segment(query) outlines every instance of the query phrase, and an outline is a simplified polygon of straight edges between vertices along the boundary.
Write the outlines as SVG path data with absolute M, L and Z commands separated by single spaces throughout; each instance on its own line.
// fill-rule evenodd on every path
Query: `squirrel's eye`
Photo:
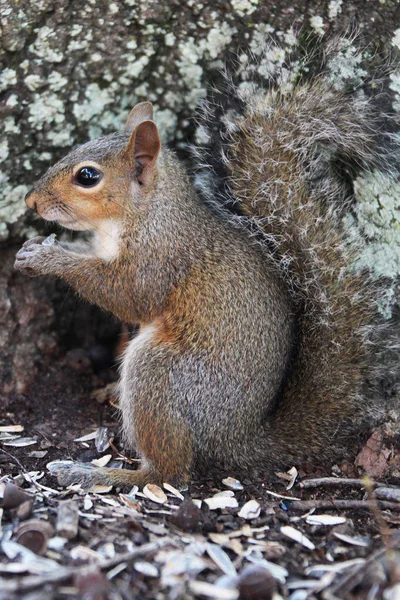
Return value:
M 91 187 L 97 184 L 100 180 L 102 176 L 101 172 L 95 168 L 91 166 L 83 166 L 75 175 L 75 181 L 80 185 L 86 187 Z

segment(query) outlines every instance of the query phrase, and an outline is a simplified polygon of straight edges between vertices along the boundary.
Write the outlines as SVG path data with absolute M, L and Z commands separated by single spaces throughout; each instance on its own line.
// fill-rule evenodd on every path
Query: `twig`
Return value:
M 149 553 L 155 552 L 163 546 L 171 543 L 170 539 L 164 539 L 157 542 L 145 544 L 133 550 L 133 551 L 120 554 L 113 558 L 97 564 L 78 566 L 80 567 L 70 567 L 64 568 L 62 567 L 53 574 L 38 576 L 28 576 L 16 581 L 11 581 L 8 579 L 0 578 L 0 588 L 2 592 L 14 593 L 32 590 L 47 584 L 53 584 L 65 581 L 75 576 L 83 574 L 86 570 L 91 570 L 96 567 L 102 570 L 107 570 L 123 562 L 129 562 L 139 557 Z
M 383 544 L 384 544 L 387 550 L 392 550 L 391 537 L 393 531 L 388 526 L 385 521 L 383 517 L 380 509 L 378 505 L 378 501 L 374 493 L 373 481 L 368 477 L 366 475 L 363 479 L 365 484 L 365 488 L 367 492 L 370 505 L 370 510 L 372 513 L 379 528 Z
M 371 510 L 370 504 L 370 500 L 344 500 L 323 499 L 319 500 L 297 500 L 290 506 L 290 510 L 307 511 L 313 508 L 334 509 L 348 510 L 355 509 L 360 509 Z M 379 508 L 387 510 L 392 510 L 395 512 L 400 512 L 400 503 L 377 500 Z
M 325 590 L 321 596 L 326 600 L 331 600 L 348 597 L 346 595 L 362 581 L 364 574 L 373 563 L 384 557 L 387 552 L 387 548 L 381 548 L 368 559 L 363 565 L 357 566 L 344 575 L 343 575 L 342 579 L 329 589 Z M 393 534 L 392 539 L 392 546 L 394 550 L 400 548 L 400 535 Z
M 119 458 L 123 459 L 123 461 L 128 463 L 129 464 L 134 464 L 138 462 L 141 462 L 141 459 L 136 459 L 130 458 L 124 455 L 118 451 L 118 450 L 111 440 L 110 439 L 109 444 L 112 450 L 116 453 Z
M 298 487 L 305 489 L 315 488 L 321 486 L 336 486 L 345 485 L 353 487 L 361 488 L 365 488 L 365 484 L 364 480 L 360 479 L 337 478 L 335 477 L 326 477 L 322 478 L 318 478 L 305 480 L 298 483 Z M 382 487 L 388 487 L 395 488 L 399 486 L 387 484 L 380 482 L 372 482 L 372 486 L 375 488 Z
M 25 469 L 20 461 L 13 455 L 7 451 L 2 448 L 0 450 L 3 454 L 7 455 L 10 459 L 14 461 L 21 470 L 24 473 L 28 476 L 29 480 L 29 482 L 33 484 L 35 488 L 39 491 L 41 491 L 41 490 L 38 484 L 33 480 L 29 474 L 29 472 Z

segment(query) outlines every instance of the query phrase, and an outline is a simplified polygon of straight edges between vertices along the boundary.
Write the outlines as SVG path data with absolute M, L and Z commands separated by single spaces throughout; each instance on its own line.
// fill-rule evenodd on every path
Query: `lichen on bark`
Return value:
M 33 182 L 52 164 L 72 147 L 98 135 L 120 129 L 131 107 L 138 101 L 149 100 L 155 104 L 155 117 L 165 140 L 184 153 L 187 142 L 193 141 L 195 132 L 194 116 L 196 108 L 212 84 L 218 81 L 220 69 L 248 49 L 256 54 L 263 40 L 269 35 L 279 42 L 280 48 L 271 52 L 268 69 L 279 68 L 287 51 L 295 42 L 295 33 L 303 27 L 323 36 L 328 31 L 343 31 L 357 21 L 363 41 L 372 57 L 376 50 L 387 54 L 398 45 L 399 6 L 396 0 L 349 0 L 320 0 L 310 3 L 305 0 L 221 0 L 214 1 L 140 0 L 89 0 L 83 3 L 77 0 L 0 0 L 0 241 L 5 247 L 33 234 L 40 224 L 32 222 L 26 211 L 23 199 Z M 28 280 L 26 301 L 32 297 L 32 312 L 38 324 L 36 330 L 19 319 L 18 314 L 27 310 L 18 307 L 15 295 L 23 292 L 20 276 L 15 278 L 11 269 L 13 251 L 6 251 L 3 273 L 0 277 L 1 304 L 7 317 L 0 321 L 0 360 L 9 367 L 0 376 L 3 383 L 7 380 L 7 390 L 23 390 L 35 372 L 35 365 L 46 353 L 60 337 L 53 335 L 56 321 L 51 293 L 54 285 L 49 281 Z M 342 64 L 337 66 L 338 81 L 345 68 L 360 68 L 350 51 Z M 399 104 L 399 72 L 392 72 L 390 81 L 395 103 Z M 25 344 L 21 361 L 11 343 L 14 338 L 17 345 Z M 357 197 L 359 202 L 368 201 L 369 193 Z M 40 330 L 50 337 L 40 343 Z M 74 315 L 71 311 L 71 328 L 74 322 Z

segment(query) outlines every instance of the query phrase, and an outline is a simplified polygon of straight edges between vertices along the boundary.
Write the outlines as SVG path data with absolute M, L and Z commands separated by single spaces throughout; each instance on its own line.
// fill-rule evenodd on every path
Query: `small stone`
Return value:
M 276 584 L 274 579 L 269 570 L 263 567 L 254 565 L 250 565 L 244 569 L 239 576 L 238 587 L 240 598 L 242 600 L 272 600 L 273 597 L 276 590 Z
M 193 532 L 198 529 L 201 513 L 201 511 L 197 505 L 187 496 L 182 502 L 180 506 L 178 511 L 170 518 L 170 522 L 182 531 L 189 532 Z

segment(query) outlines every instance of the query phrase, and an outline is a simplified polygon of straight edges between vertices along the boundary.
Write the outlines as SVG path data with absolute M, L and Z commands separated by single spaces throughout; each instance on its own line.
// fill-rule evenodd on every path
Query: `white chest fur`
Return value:
M 103 220 L 98 225 L 98 229 L 97 229 L 92 242 L 92 248 L 93 254 L 97 257 L 107 261 L 111 261 L 118 255 L 122 230 L 122 224 L 116 220 Z

